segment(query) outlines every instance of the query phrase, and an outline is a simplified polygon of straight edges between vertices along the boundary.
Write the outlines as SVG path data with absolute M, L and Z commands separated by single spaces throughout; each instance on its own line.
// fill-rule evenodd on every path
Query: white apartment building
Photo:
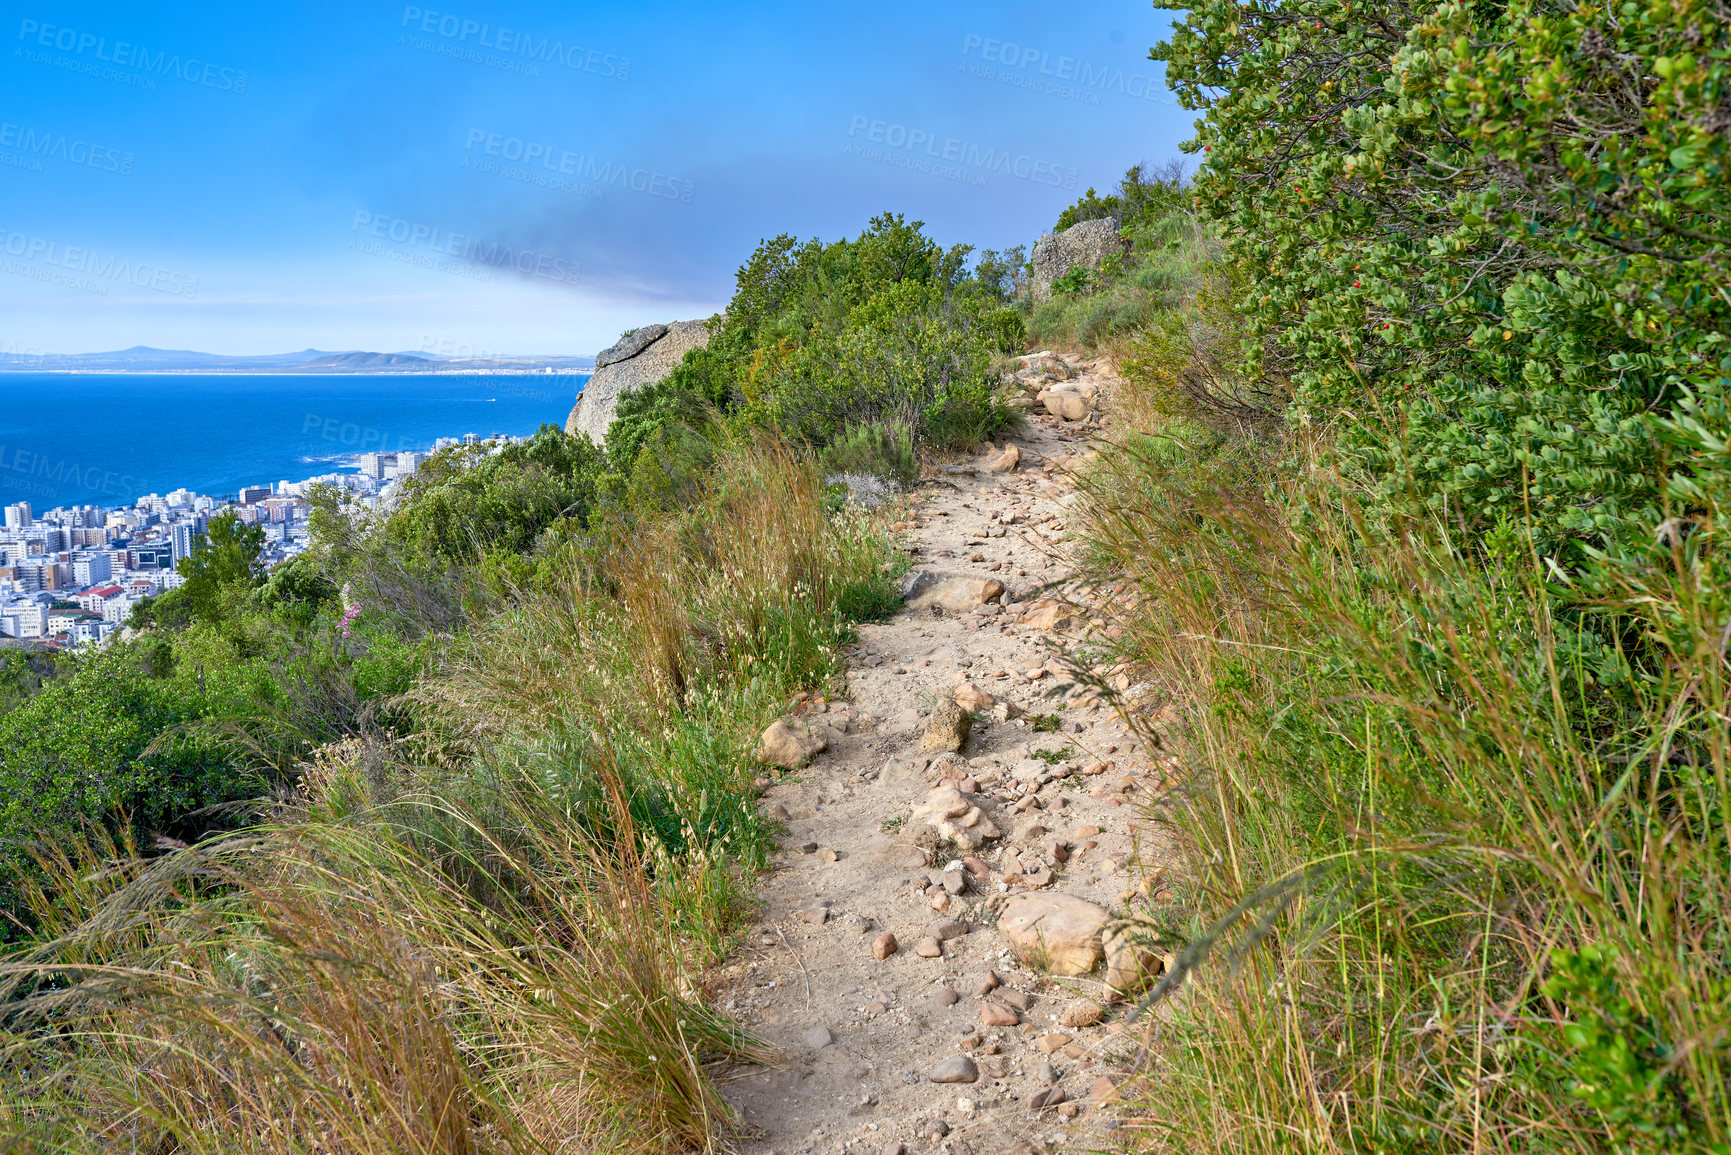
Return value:
M 48 606 L 40 602 L 28 601 L 11 603 L 0 610 L 0 614 L 9 626 L 9 636 L 21 638 L 39 638 L 47 635 L 49 611 Z
M 103 605 L 101 611 L 104 622 L 111 622 L 117 624 L 124 624 L 129 617 L 133 608 L 141 599 L 125 594 L 120 594 L 107 600 Z
M 75 599 L 81 608 L 88 612 L 101 614 L 107 602 L 124 593 L 120 585 L 106 585 L 84 591 Z
M 105 645 L 112 636 L 122 628 L 119 623 L 104 621 L 98 622 L 85 619 L 74 623 L 70 632 L 70 641 L 73 646 L 93 644 L 98 647 Z
M 78 587 L 85 587 L 95 586 L 110 581 L 113 575 L 113 555 L 105 552 L 76 555 L 72 561 L 73 571 L 73 580 Z

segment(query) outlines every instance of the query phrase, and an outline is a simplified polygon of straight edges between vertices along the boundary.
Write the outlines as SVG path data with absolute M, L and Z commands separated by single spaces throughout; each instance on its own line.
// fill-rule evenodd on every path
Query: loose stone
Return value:
M 966 1056 L 954 1056 L 937 1063 L 928 1076 L 933 1083 L 975 1083 L 979 1077 L 979 1071 L 974 1061 Z
M 1060 1021 L 1063 1026 L 1074 1028 L 1088 1027 L 1099 1023 L 1104 1016 L 1104 1009 L 1096 1003 L 1086 1002 L 1071 1005 L 1062 1013 Z

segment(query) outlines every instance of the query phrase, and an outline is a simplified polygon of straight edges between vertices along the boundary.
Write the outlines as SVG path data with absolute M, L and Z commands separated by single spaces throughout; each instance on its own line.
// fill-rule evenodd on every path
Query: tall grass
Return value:
M 1372 524 L 1356 508 L 1354 480 L 1330 474 L 1301 432 L 1175 403 L 1168 373 L 1133 370 L 1125 386 L 1131 427 L 1088 479 L 1095 557 L 1142 593 L 1121 644 L 1177 720 L 1157 736 L 1187 764 L 1187 785 L 1167 798 L 1161 815 L 1191 849 L 1190 942 L 1157 996 L 1179 995 L 1156 1032 L 1144 1107 L 1161 1149 L 1212 1151 L 1731 1151 L 1731 783 L 1725 643 L 1731 609 L 1713 575 L 1718 509 L 1631 582 L 1572 605 L 1513 524 L 1491 541 L 1456 542 L 1443 524 Z
M 496 611 L 437 642 L 441 668 L 401 703 L 421 723 L 413 733 L 369 732 L 320 749 L 259 829 L 145 858 L 129 847 L 94 843 L 55 854 L 35 902 L 39 939 L 0 963 L 0 1077 L 8 1088 L 0 1131 L 20 1151 L 499 1152 L 710 1150 L 727 1143 L 733 1121 L 715 1080 L 731 1063 L 774 1061 L 770 1050 L 704 1007 L 696 975 L 729 943 L 767 836 L 751 800 L 750 744 L 795 686 L 822 686 L 851 605 L 871 604 L 887 563 L 887 539 L 863 517 L 828 512 L 816 467 L 780 444 L 726 445 L 692 505 L 566 538 L 523 585 L 493 592 Z
M 641 863 L 579 832 L 520 806 L 513 811 L 527 837 L 506 845 L 478 815 L 453 812 L 474 834 L 478 863 L 497 882 L 484 905 L 453 882 L 451 875 L 381 824 L 301 823 L 106 868 L 99 883 L 60 887 L 61 905 L 43 913 L 57 932 L 0 970 L 14 987 L 5 1057 L 13 1135 L 46 1150 L 439 1152 L 589 1150 L 659 1151 L 671 1146 L 707 1147 L 729 1116 L 710 1074 L 714 1063 L 764 1057 L 764 1049 L 704 1008 L 681 973 L 686 958 L 660 911 Z M 88 873 L 94 857 L 67 862 Z

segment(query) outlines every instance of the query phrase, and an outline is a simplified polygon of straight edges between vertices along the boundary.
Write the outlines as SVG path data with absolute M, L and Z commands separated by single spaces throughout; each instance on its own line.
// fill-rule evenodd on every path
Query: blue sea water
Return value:
M 427 450 L 441 437 L 532 434 L 543 423 L 562 425 L 586 376 L 577 374 L 528 375 L 132 374 L 0 373 L 0 503 L 27 501 L 38 511 L 62 505 L 128 506 L 143 494 L 183 488 L 213 495 L 234 494 L 242 487 L 346 471 L 353 455 L 370 451 Z

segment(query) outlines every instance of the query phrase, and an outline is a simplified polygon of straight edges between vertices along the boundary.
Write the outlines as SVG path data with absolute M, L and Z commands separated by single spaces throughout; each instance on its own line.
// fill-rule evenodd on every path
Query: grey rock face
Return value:
M 668 326 L 661 324 L 653 324 L 636 329 L 596 356 L 595 361 L 595 368 L 599 369 L 611 364 L 634 357 L 667 333 Z
M 1031 260 L 1030 290 L 1036 303 L 1043 303 L 1051 298 L 1053 283 L 1077 266 L 1098 269 L 1108 255 L 1123 251 L 1116 221 L 1107 218 L 1080 222 L 1061 232 L 1042 236 L 1036 243 Z
M 706 345 L 709 335 L 705 321 L 693 320 L 645 327 L 597 356 L 598 368 L 590 378 L 565 424 L 566 433 L 585 434 L 598 443 L 602 441 L 611 422 L 620 396 L 627 390 L 655 383 L 667 376 L 689 350 Z M 635 351 L 606 362 L 602 359 L 624 352 L 639 336 L 657 329 L 664 331 L 653 338 L 647 338 Z

